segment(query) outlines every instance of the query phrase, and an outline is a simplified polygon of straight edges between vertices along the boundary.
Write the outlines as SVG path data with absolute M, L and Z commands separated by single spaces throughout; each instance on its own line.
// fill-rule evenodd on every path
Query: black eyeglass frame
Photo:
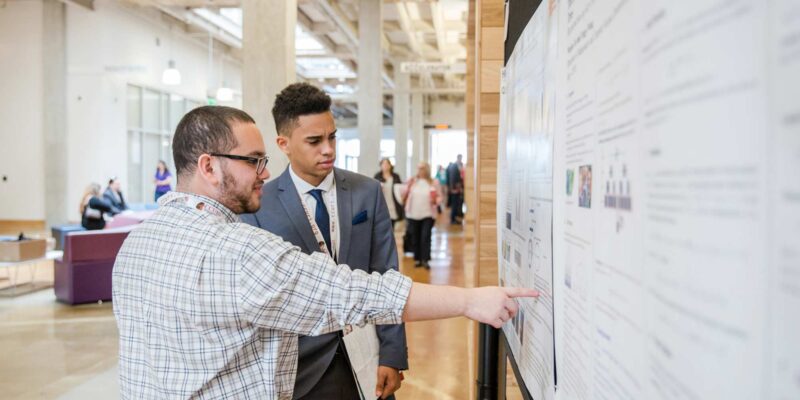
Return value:
M 256 167 L 256 174 L 258 175 L 262 174 L 265 169 L 267 165 L 269 160 L 269 156 L 265 155 L 262 157 L 253 157 L 237 155 L 216 153 L 209 153 L 209 155 L 218 157 L 222 157 L 230 159 L 244 161 L 250 163 Z

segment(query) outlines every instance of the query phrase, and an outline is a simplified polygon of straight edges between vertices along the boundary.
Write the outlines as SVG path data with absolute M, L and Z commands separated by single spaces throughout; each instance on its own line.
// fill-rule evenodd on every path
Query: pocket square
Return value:
M 356 225 L 364 222 L 368 220 L 368 215 L 366 210 L 364 210 L 360 212 L 352 219 L 352 225 Z

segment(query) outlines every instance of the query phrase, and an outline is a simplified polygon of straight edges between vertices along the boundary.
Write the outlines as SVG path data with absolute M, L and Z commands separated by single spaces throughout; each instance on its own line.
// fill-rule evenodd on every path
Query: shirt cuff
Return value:
M 375 324 L 399 324 L 403 322 L 402 318 L 405 306 L 413 283 L 411 279 L 394 270 L 389 270 L 381 275 L 376 272 L 372 274 L 380 276 L 380 287 L 377 293 L 382 293 L 383 301 L 390 307 L 384 307 L 385 312 L 380 312 L 370 317 L 368 322 Z

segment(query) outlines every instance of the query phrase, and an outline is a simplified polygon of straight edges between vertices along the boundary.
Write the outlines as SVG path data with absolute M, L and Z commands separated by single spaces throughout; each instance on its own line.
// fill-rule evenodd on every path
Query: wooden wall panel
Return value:
M 481 147 L 481 161 L 496 161 L 498 156 L 498 142 L 497 127 L 484 127 L 481 137 L 479 139 L 479 144 Z M 496 163 L 494 163 L 494 167 L 496 168 Z
M 474 234 L 474 250 L 476 267 L 473 271 L 473 279 L 478 286 L 498 285 L 496 197 L 496 187 L 497 173 L 497 139 L 498 135 L 500 75 L 503 61 L 503 52 L 504 0 L 474 0 L 470 0 L 470 12 L 467 45 L 467 75 L 468 105 L 467 116 L 475 130 L 467 135 L 473 135 L 474 161 L 472 172 L 474 177 L 474 183 L 468 196 L 474 199 L 474 215 L 476 219 L 471 227 Z M 470 334 L 474 345 L 470 347 L 471 355 L 470 360 L 477 359 L 476 330 L 473 329 Z M 470 382 L 475 382 L 476 368 L 471 368 Z M 474 389 L 471 384 L 470 398 L 476 398 Z M 471 34 L 474 34 L 474 41 L 470 42 Z
M 487 192 L 481 191 L 479 196 L 480 208 L 480 215 L 479 215 L 481 222 L 480 226 L 484 226 L 489 224 L 484 224 L 483 221 L 490 221 L 494 224 L 496 224 L 496 212 L 497 196 L 496 192 L 486 191 Z
M 498 161 L 494 160 L 493 165 L 489 165 L 490 161 L 484 160 L 483 165 L 480 172 L 480 176 L 481 182 L 496 182 L 497 172 L 497 162 Z M 487 185 L 486 183 L 481 185 Z
M 467 208 L 464 228 L 466 245 L 465 249 L 465 258 L 464 279 L 466 287 L 472 287 L 478 285 L 477 219 L 478 209 L 476 191 L 476 182 L 478 178 L 477 146 L 479 142 L 476 137 L 476 97 L 475 92 L 476 70 L 476 28 L 477 14 L 476 0 L 468 0 L 467 36 L 466 41 L 467 58 L 466 79 L 466 121 L 468 141 L 468 153 L 465 177 L 465 201 Z M 476 382 L 478 368 L 477 363 L 477 323 L 473 322 L 470 326 L 468 334 L 469 372 L 468 382 Z M 476 384 L 469 384 L 469 399 L 477 398 Z
M 495 256 L 495 258 L 482 258 L 478 263 L 480 271 L 478 277 L 478 285 L 482 286 L 499 285 L 498 272 L 498 260 Z
M 479 251 L 479 259 L 496 258 L 498 254 L 497 241 L 484 240 L 482 248 Z M 482 238 L 489 238 L 494 236 L 496 240 L 496 226 L 494 225 L 479 227 L 480 234 Z
M 480 19 L 480 27 L 498 27 L 502 28 L 504 25 L 504 1 L 500 0 L 483 0 L 479 2 L 481 3 L 480 12 L 481 12 Z M 500 47 L 502 47 L 502 35 L 500 38 Z
M 481 28 L 481 33 L 482 41 L 488 44 L 499 43 L 503 43 L 504 30 L 502 26 L 500 27 L 485 27 Z M 487 45 L 481 47 L 481 60 L 504 60 L 504 46 Z
M 485 93 L 481 95 L 481 108 L 480 112 L 481 116 L 480 124 L 483 126 L 495 126 L 499 125 L 499 116 L 500 104 L 499 93 Z
M 478 211 L 476 225 L 475 240 L 478 263 L 477 279 L 482 284 L 497 284 L 496 206 L 497 196 L 496 190 L 498 149 L 497 145 L 499 116 L 499 95 L 503 53 L 504 0 L 478 0 L 476 4 L 477 12 L 475 49 L 467 50 L 475 52 L 477 58 L 474 63 L 475 71 L 476 98 L 473 110 L 475 123 L 476 151 L 476 179 L 474 193 L 476 194 Z
M 482 93 L 499 93 L 501 76 L 500 75 L 503 64 L 503 60 L 482 60 L 480 64 L 481 71 L 480 72 L 480 77 L 481 81 L 480 85 Z

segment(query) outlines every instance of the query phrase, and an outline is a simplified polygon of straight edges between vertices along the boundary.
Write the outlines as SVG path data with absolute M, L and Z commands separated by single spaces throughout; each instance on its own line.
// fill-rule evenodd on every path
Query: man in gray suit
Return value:
M 277 144 L 289 159 L 290 165 L 280 176 L 263 187 L 262 206 L 258 213 L 242 215 L 242 221 L 267 230 L 300 247 L 304 253 L 326 252 L 339 263 L 369 272 L 383 273 L 389 268 L 397 269 L 398 260 L 391 219 L 379 184 L 376 180 L 351 172 L 334 168 L 336 129 L 329 96 L 310 84 L 298 83 L 287 86 L 277 97 L 272 111 L 278 133 Z M 345 351 L 341 332 L 314 337 L 300 337 L 298 369 L 294 392 L 294 399 L 359 399 L 358 390 Z M 386 399 L 393 398 L 402 378 L 400 371 L 408 368 L 405 331 L 403 324 L 378 326 L 376 330 L 380 343 L 378 385 L 373 394 Z M 365 397 L 372 398 L 373 393 L 366 392 Z

